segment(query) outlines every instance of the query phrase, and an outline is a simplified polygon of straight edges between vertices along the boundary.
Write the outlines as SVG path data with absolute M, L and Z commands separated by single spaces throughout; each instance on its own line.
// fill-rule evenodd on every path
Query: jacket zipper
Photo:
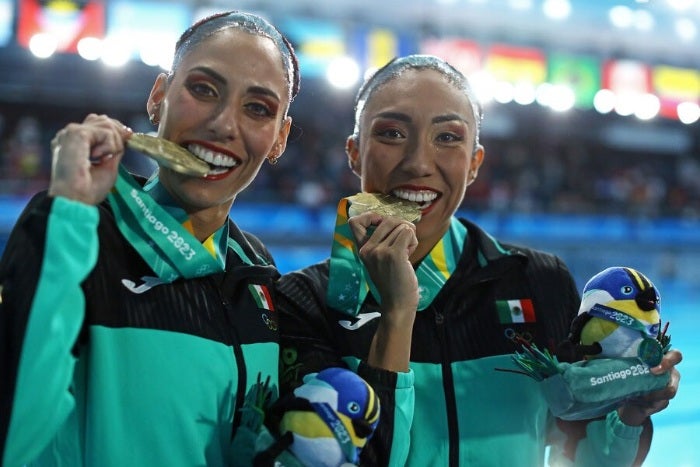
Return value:
M 213 279 L 210 282 L 218 293 L 220 302 L 223 308 L 228 324 L 228 332 L 230 336 L 233 356 L 236 364 L 236 398 L 233 409 L 234 410 L 231 431 L 231 440 L 233 440 L 240 425 L 242 414 L 240 408 L 244 405 L 247 379 L 247 373 L 244 356 L 240 344 L 240 340 L 233 316 L 232 304 L 225 298 L 220 289 Z
M 236 329 L 235 328 L 231 331 L 234 336 L 234 344 L 232 347 L 238 373 L 237 380 L 237 388 L 232 425 L 231 439 L 232 441 L 240 425 L 241 421 L 242 413 L 241 409 L 245 401 L 247 376 L 247 371 L 243 354 L 240 344 L 240 340 Z M 227 311 L 230 311 L 228 306 L 227 304 Z
M 457 421 L 457 410 L 453 374 L 449 356 L 449 351 L 448 340 L 444 322 L 445 322 L 445 315 L 439 311 L 435 310 L 435 321 L 441 346 L 441 351 L 443 382 L 443 389 L 445 397 L 446 409 L 446 414 L 449 440 L 448 449 L 448 465 L 458 467 L 459 465 L 459 429 Z

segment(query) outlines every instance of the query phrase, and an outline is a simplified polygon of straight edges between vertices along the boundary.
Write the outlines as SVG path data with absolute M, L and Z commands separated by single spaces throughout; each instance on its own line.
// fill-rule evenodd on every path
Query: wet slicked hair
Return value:
M 174 75 L 183 59 L 191 50 L 208 38 L 225 29 L 236 28 L 251 34 L 269 38 L 274 42 L 282 57 L 282 63 L 287 76 L 290 103 L 298 95 L 300 84 L 300 75 L 297 56 L 292 46 L 285 36 L 274 26 L 261 17 L 250 13 L 235 11 L 228 11 L 211 15 L 198 21 L 184 31 L 176 43 L 174 57 L 170 75 Z
M 476 127 L 475 132 L 475 148 L 479 141 L 479 136 L 483 114 L 482 107 L 475 94 L 467 78 L 459 71 L 443 59 L 430 55 L 415 54 L 395 58 L 378 70 L 363 83 L 356 96 L 355 103 L 355 120 L 353 138 L 358 139 L 362 114 L 368 101 L 374 93 L 378 89 L 388 82 L 399 77 L 408 70 L 434 70 L 442 74 L 449 83 L 464 93 L 468 98 L 472 108 Z

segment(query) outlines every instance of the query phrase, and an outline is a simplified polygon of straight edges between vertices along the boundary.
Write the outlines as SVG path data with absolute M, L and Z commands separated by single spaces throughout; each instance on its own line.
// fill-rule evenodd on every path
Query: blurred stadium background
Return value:
M 144 105 L 154 77 L 169 66 L 173 43 L 181 31 L 195 20 L 215 11 L 236 8 L 265 15 L 290 37 L 300 56 L 303 90 L 291 108 L 295 128 L 286 153 L 277 166 L 265 166 L 251 188 L 240 196 L 232 212 L 238 224 L 265 239 L 284 273 L 328 256 L 337 199 L 360 188 L 345 162 L 344 139 L 352 130 L 352 99 L 362 77 L 397 54 L 430 53 L 442 56 L 469 75 L 485 106 L 482 140 L 488 155 L 478 180 L 469 190 L 461 211 L 499 238 L 552 251 L 566 259 L 581 288 L 588 277 L 607 266 L 628 265 L 645 272 L 661 290 L 663 319 L 670 321 L 674 345 L 684 351 L 682 391 L 666 412 L 655 416 L 656 434 L 646 466 L 700 466 L 700 404 L 694 396 L 700 389 L 700 346 L 693 332 L 700 289 L 700 0 L 245 0 L 235 1 L 213 0 L 0 0 L 0 251 L 29 194 L 46 187 L 50 169 L 49 143 L 57 129 L 92 112 L 109 114 L 139 131 L 150 131 Z M 146 174 L 154 167 L 143 156 L 128 153 L 126 162 L 133 171 Z

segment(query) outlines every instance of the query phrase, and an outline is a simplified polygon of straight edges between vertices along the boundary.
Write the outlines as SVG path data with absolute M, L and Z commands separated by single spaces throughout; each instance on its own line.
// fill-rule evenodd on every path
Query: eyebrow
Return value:
M 272 90 L 266 87 L 257 85 L 247 87 L 247 92 L 254 94 L 269 96 L 278 101 L 282 99 Z M 227 82 L 226 78 L 217 72 L 210 68 L 205 66 L 198 66 L 191 69 L 190 72 L 194 71 L 198 71 L 208 75 L 223 84 L 226 84 Z
M 461 121 L 468 125 L 470 125 L 469 124 L 468 120 L 464 118 L 457 114 L 445 114 L 447 115 L 442 115 L 435 117 L 432 119 L 432 123 L 439 123 L 453 121 L 458 120 L 456 121 Z
M 268 88 L 263 86 L 250 86 L 247 90 L 249 93 L 263 95 L 271 97 L 279 102 L 281 100 L 279 96 L 275 92 Z
M 376 118 L 382 118 L 398 120 L 403 122 L 410 123 L 412 120 L 410 116 L 406 114 L 398 112 L 383 112 L 376 115 Z M 459 121 L 463 122 L 469 126 L 468 120 L 464 118 L 457 114 L 446 114 L 434 117 L 431 122 L 434 124 L 452 121 Z
M 376 118 L 381 118 L 398 120 L 403 122 L 410 123 L 412 120 L 410 116 L 406 114 L 397 112 L 382 112 L 378 114 L 377 113 Z

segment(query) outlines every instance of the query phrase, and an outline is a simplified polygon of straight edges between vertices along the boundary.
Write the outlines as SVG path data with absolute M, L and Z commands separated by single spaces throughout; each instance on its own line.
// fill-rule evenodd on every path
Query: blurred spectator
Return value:
M 50 163 L 46 155 L 49 149 L 44 147 L 42 130 L 40 121 L 32 115 L 19 117 L 14 128 L 5 128 L 9 133 L 2 143 L 2 153 L 0 153 L 0 171 L 3 181 L 2 192 L 6 194 L 30 194 L 41 189 L 47 184 L 50 167 Z
M 562 141 L 542 135 L 529 135 L 521 140 L 483 137 L 490 163 L 483 169 L 462 205 L 464 209 L 497 213 L 533 213 L 621 215 L 640 218 L 678 217 L 691 219 L 700 218 L 700 155 L 643 153 L 609 149 L 595 142 L 573 138 Z M 321 107 L 302 102 L 292 109 L 294 128 L 285 154 L 276 166 L 265 166 L 259 175 L 255 186 L 241 194 L 241 199 L 251 202 L 280 203 L 295 203 L 315 210 L 334 205 L 340 197 L 359 191 L 359 180 L 347 167 L 343 143 L 351 131 L 352 111 L 346 102 L 334 100 L 327 96 L 314 96 L 322 101 Z M 37 114 L 0 118 L 0 194 L 28 195 L 46 187 L 50 166 L 50 135 L 65 122 L 49 117 L 37 118 Z M 152 161 L 141 155 L 128 153 L 124 160 L 131 170 L 148 176 L 154 168 Z M 122 116 L 136 131 L 149 132 L 152 128 L 144 116 Z

